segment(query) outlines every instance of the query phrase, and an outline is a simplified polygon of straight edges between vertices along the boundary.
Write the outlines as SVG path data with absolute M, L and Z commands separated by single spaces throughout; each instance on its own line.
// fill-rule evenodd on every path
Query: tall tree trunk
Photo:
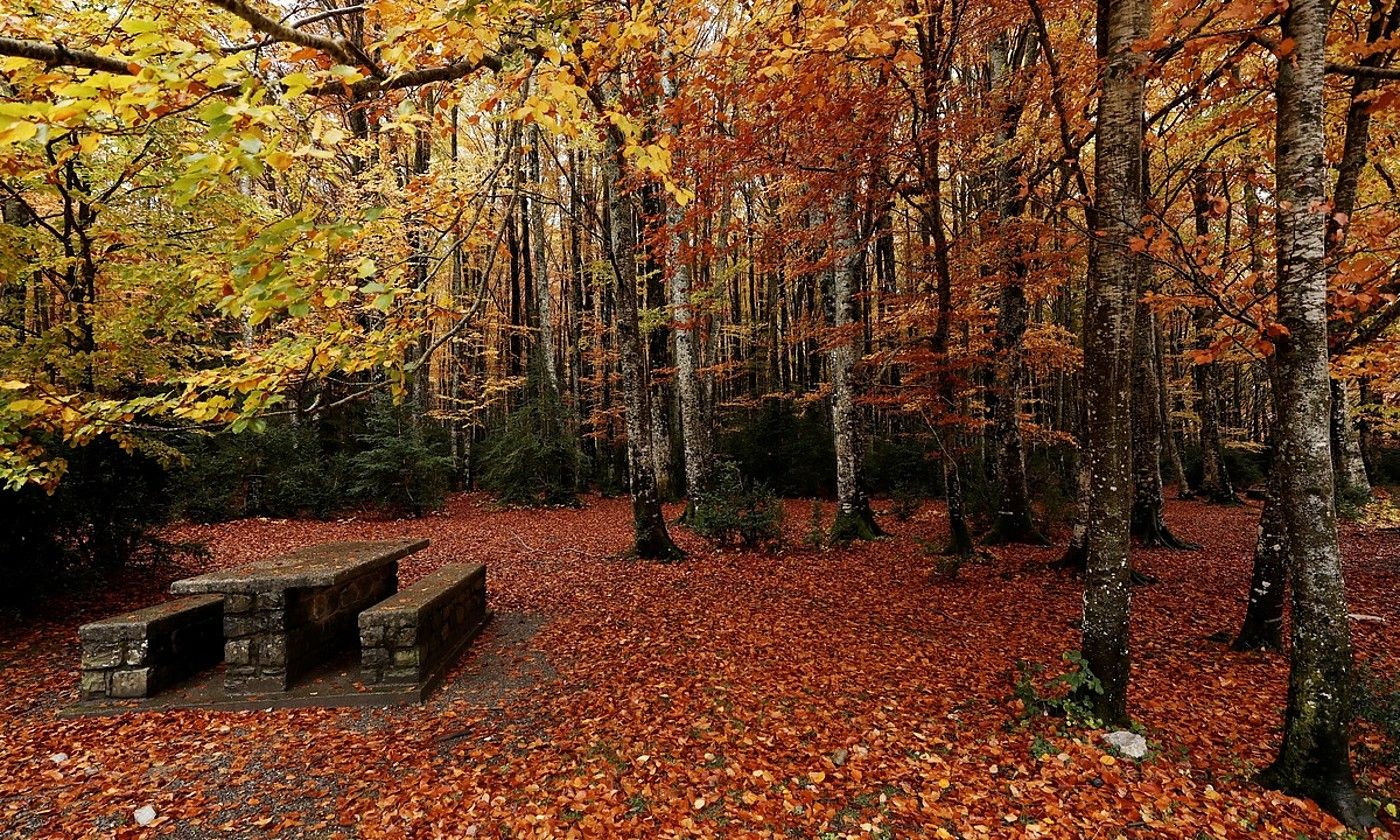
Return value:
M 539 148 L 544 139 L 540 128 L 536 125 L 531 127 L 529 161 L 531 188 L 535 194 L 528 204 L 529 226 L 533 229 L 530 239 L 534 289 L 533 299 L 535 304 L 539 339 L 538 349 L 543 367 L 543 386 L 553 394 L 558 394 L 559 384 L 555 355 L 553 299 L 549 279 L 546 233 L 542 205 L 542 174 Z
M 1312 798 L 1353 829 L 1374 825 L 1376 820 L 1356 791 L 1349 759 L 1351 656 L 1348 617 L 1334 512 L 1334 490 L 1329 448 L 1330 399 L 1326 311 L 1327 271 L 1325 250 L 1327 205 L 1322 179 L 1325 170 L 1323 80 L 1329 8 L 1326 0 L 1293 0 L 1283 17 L 1282 37 L 1296 46 L 1278 62 L 1276 86 L 1276 154 L 1278 322 L 1287 332 L 1276 344 L 1277 423 L 1279 500 L 1287 534 L 1287 565 L 1292 587 L 1292 621 L 1289 689 L 1283 741 L 1276 761 L 1260 776 L 1264 785 Z
M 1164 497 L 1161 470 L 1160 386 L 1157 364 L 1155 317 L 1146 303 L 1138 303 L 1134 336 L 1133 391 L 1132 399 L 1133 493 L 1134 497 L 1131 526 L 1132 535 L 1138 537 L 1144 546 L 1184 549 L 1197 547 L 1176 537 L 1164 522 Z
M 1098 718 L 1110 726 L 1127 723 L 1127 692 L 1130 667 L 1129 642 L 1130 600 L 1129 530 L 1132 499 L 1130 406 L 1134 318 L 1140 267 L 1130 241 L 1138 235 L 1143 208 L 1142 179 L 1144 56 L 1134 49 L 1151 21 L 1146 0 L 1099 0 L 1099 47 L 1106 60 L 1098 106 L 1094 218 L 1097 235 L 1091 253 L 1085 316 L 1085 456 L 1088 475 L 1085 545 L 1085 586 L 1081 650 L 1089 668 L 1102 684 L 1102 691 L 1086 697 Z
M 1214 503 L 1233 504 L 1238 502 L 1225 465 L 1220 429 L 1219 409 L 1220 373 L 1218 364 L 1212 360 L 1194 363 L 1192 372 L 1197 398 L 1197 413 L 1199 421 L 1199 442 L 1202 476 L 1197 492 L 1199 496 Z M 1209 222 L 1210 202 L 1208 181 L 1204 172 L 1198 171 L 1193 178 L 1193 210 L 1197 240 L 1205 240 L 1209 235 Z M 1196 330 L 1196 349 L 1202 351 L 1210 347 L 1214 313 L 1209 307 L 1197 307 L 1193 318 Z M 1208 278 L 1201 278 L 1199 282 L 1208 283 Z
M 697 315 L 691 299 L 689 236 L 684 210 L 673 200 L 668 200 L 669 251 L 667 261 L 670 272 L 670 299 L 672 323 L 675 339 L 676 383 L 680 406 L 682 440 L 687 491 L 689 502 L 687 514 L 693 512 L 695 504 L 710 490 L 710 477 L 712 473 L 713 448 L 709 426 L 705 419 L 697 362 Z
M 831 532 L 832 541 L 845 542 L 857 539 L 873 539 L 883 534 L 874 519 L 863 484 L 861 426 L 860 410 L 856 404 L 858 388 L 853 370 L 860 357 L 861 332 L 856 305 L 861 257 L 854 215 L 856 211 L 853 188 L 848 188 L 838 197 L 833 213 L 832 247 L 835 255 L 831 275 L 834 304 L 834 342 L 829 353 L 832 386 L 831 413 L 836 459 L 837 509 Z
M 1171 470 L 1170 478 L 1177 487 L 1178 498 L 1190 498 L 1192 493 L 1184 466 L 1171 417 L 1171 404 L 1165 353 L 1164 349 L 1165 341 L 1161 330 L 1154 330 L 1153 343 L 1155 347 L 1154 362 L 1156 366 L 1158 390 L 1156 396 L 1159 428 L 1161 433 L 1161 445 Z
M 1034 524 L 1025 461 L 1024 441 L 1020 426 L 1024 372 L 1024 337 L 1029 322 L 1025 285 L 1027 265 L 1019 227 L 1026 205 L 1021 179 L 1020 159 L 1006 148 L 1016 134 L 1024 104 L 1010 76 L 1024 58 L 1021 47 L 1013 50 L 1010 38 L 1002 34 L 988 49 L 988 75 L 995 94 L 1000 97 L 1001 121 L 994 140 L 998 159 L 997 180 L 997 224 L 1001 227 L 1005 242 L 998 316 L 994 347 L 998 357 L 994 372 L 993 418 L 996 438 L 996 472 L 1000 480 L 1000 494 L 988 539 L 993 542 L 1012 542 L 1044 545 L 1049 543 Z M 1020 38 L 1017 43 L 1038 43 Z
M 1361 449 L 1359 425 L 1352 415 L 1352 386 L 1347 380 L 1333 378 L 1330 383 L 1331 393 L 1330 431 L 1337 500 L 1347 504 L 1363 504 L 1371 500 L 1371 487 Z
M 672 541 L 667 530 L 657 486 L 651 442 L 651 415 L 649 375 L 640 329 L 638 310 L 637 266 L 638 248 L 634 212 L 630 196 L 621 181 L 622 147 L 615 128 L 610 127 L 604 158 L 604 178 L 610 187 L 608 208 L 611 232 L 611 256 L 616 278 L 617 321 L 616 328 L 621 364 L 628 444 L 628 459 L 634 520 L 634 556 L 667 562 L 680 559 L 684 554 Z

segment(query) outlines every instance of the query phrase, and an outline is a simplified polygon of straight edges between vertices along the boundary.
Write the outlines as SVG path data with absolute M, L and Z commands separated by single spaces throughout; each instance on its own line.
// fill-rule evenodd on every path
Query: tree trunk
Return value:
M 672 324 L 675 337 L 676 384 L 680 407 L 681 431 L 687 492 L 689 500 L 687 514 L 692 512 L 696 503 L 709 491 L 712 471 L 713 449 L 709 426 L 705 421 L 700 383 L 697 369 L 696 312 L 691 301 L 689 237 L 684 210 L 673 200 L 668 200 L 667 210 L 670 233 L 667 263 L 670 271 L 670 297 Z
M 538 348 L 543 366 L 545 386 L 553 393 L 558 394 L 559 384 L 555 354 L 553 298 L 550 286 L 543 210 L 540 195 L 543 191 L 540 157 L 540 146 L 544 139 L 539 126 L 531 126 L 529 162 L 531 186 L 535 193 L 528 205 L 529 225 L 532 229 L 530 239 L 532 253 L 534 293 L 533 297 L 536 309 L 539 340 Z
M 1258 528 L 1258 536 L 1254 556 L 1247 610 L 1240 630 L 1232 646 L 1237 651 L 1256 650 L 1282 651 L 1283 647 L 1283 628 L 1286 584 L 1285 575 L 1286 545 L 1286 529 L 1279 503 L 1279 484 L 1276 470 L 1272 470 Z
M 836 457 L 837 509 L 831 533 L 834 542 L 846 542 L 857 539 L 873 539 L 883 534 L 874 519 L 863 485 L 860 415 L 856 402 L 858 387 L 852 370 L 860 357 L 860 324 L 857 315 L 855 298 L 859 283 L 860 250 L 854 221 L 855 202 L 853 193 L 848 189 L 839 196 L 834 209 L 832 247 L 835 255 L 831 275 L 834 304 L 834 342 L 829 353 L 832 391 L 831 414 Z
M 633 206 L 629 195 L 621 181 L 622 145 L 616 136 L 616 129 L 610 127 L 604 158 L 604 177 L 610 188 L 608 205 L 611 233 L 611 256 L 616 278 L 616 328 L 621 365 L 626 417 L 628 461 L 634 520 L 634 556 L 666 562 L 682 558 L 683 553 L 672 541 L 667 530 L 657 486 L 651 442 L 651 414 L 649 376 L 639 325 L 636 259 L 638 247 Z
M 1139 232 L 1142 209 L 1142 172 L 1144 77 L 1140 69 L 1145 57 L 1133 48 L 1145 34 L 1151 16 L 1146 0 L 1101 0 L 1099 7 L 1100 48 L 1106 61 L 1098 107 L 1094 223 L 1097 234 L 1091 253 L 1085 316 L 1085 453 L 1088 483 L 1085 517 L 1085 587 L 1081 646 L 1087 665 L 1102 685 L 1102 692 L 1087 696 L 1096 716 L 1109 726 L 1127 724 L 1130 598 L 1129 531 L 1132 500 L 1130 403 L 1134 320 L 1139 270 L 1131 241 Z
M 1365 504 L 1371 500 L 1371 488 L 1361 449 L 1359 426 L 1352 414 L 1351 383 L 1341 379 L 1332 379 L 1330 383 L 1331 393 L 1330 432 L 1336 485 L 1335 489 L 1338 502 L 1352 505 Z
M 1333 479 L 1329 449 L 1330 398 L 1326 311 L 1327 273 L 1325 248 L 1327 207 L 1322 178 L 1325 171 L 1323 81 L 1329 7 L 1326 0 L 1293 0 L 1283 17 L 1282 37 L 1296 46 L 1278 65 L 1276 88 L 1276 150 L 1278 322 L 1287 332 L 1276 344 L 1277 425 L 1279 500 L 1287 535 L 1287 565 L 1292 588 L 1292 622 L 1289 690 L 1283 742 L 1277 759 L 1260 777 L 1266 786 L 1309 797 L 1354 829 L 1376 824 L 1375 819 L 1355 789 L 1349 757 L 1351 658 L 1348 617 L 1335 521 Z
M 1134 492 L 1131 532 L 1144 546 L 1188 549 L 1198 547 L 1176 537 L 1164 522 L 1164 495 L 1160 464 L 1163 434 L 1160 425 L 1160 389 L 1157 365 L 1155 317 L 1147 305 L 1139 302 L 1137 309 L 1134 342 L 1132 429 Z
M 1225 465 L 1220 431 L 1219 410 L 1219 366 L 1213 361 L 1196 362 L 1191 371 L 1196 392 L 1202 477 L 1197 492 L 1199 496 L 1214 503 L 1233 504 L 1238 502 Z M 1210 197 L 1205 173 L 1198 170 L 1192 180 L 1193 210 L 1197 240 L 1203 240 L 1209 236 Z M 1196 333 L 1195 345 L 1197 350 L 1204 351 L 1210 347 L 1214 311 L 1207 307 L 1197 307 L 1193 317 Z M 1209 283 L 1208 278 L 1200 278 L 1200 283 Z

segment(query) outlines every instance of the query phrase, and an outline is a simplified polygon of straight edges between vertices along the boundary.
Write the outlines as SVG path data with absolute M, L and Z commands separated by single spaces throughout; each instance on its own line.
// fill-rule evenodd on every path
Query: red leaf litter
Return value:
M 498 510 L 482 495 L 462 495 L 440 513 L 420 520 L 254 521 L 172 528 L 169 537 L 205 541 L 213 557 L 202 565 L 134 567 L 102 590 L 48 604 L 26 622 L 0 625 L 0 837 L 582 838 L 799 837 L 1323 837 L 1341 827 L 1310 803 L 1263 790 L 1249 781 L 1277 749 L 1288 665 L 1279 655 L 1235 653 L 1207 636 L 1236 629 L 1243 613 L 1257 510 L 1172 502 L 1167 517 L 1179 534 L 1206 547 L 1192 552 L 1137 550 L 1134 563 L 1161 580 L 1134 593 L 1132 710 L 1153 750 L 1142 762 L 1105 755 L 1099 734 L 1046 718 L 1023 722 L 1012 694 L 1017 659 L 1062 667 L 1059 655 L 1077 645 L 1080 584 L 1047 568 L 1059 549 L 999 548 L 951 581 L 931 573 L 936 561 L 922 547 L 946 534 L 943 511 L 929 504 L 909 523 L 882 518 L 893 538 L 838 551 L 805 546 L 810 502 L 788 506 L 789 547 L 779 555 L 713 550 L 679 526 L 672 529 L 691 556 L 669 567 L 622 559 L 631 515 L 626 499 L 589 498 L 583 510 Z M 58 709 L 75 701 L 78 624 L 161 599 L 170 580 L 323 541 L 428 536 L 433 545 L 401 564 L 405 583 L 446 562 L 484 561 L 496 622 L 474 643 L 442 688 L 422 706 L 234 712 L 178 711 L 60 719 Z M 1400 533 L 1346 529 L 1343 534 L 1353 623 L 1357 658 L 1390 675 L 1400 670 Z M 1360 727 L 1354 751 L 1359 778 L 1372 797 L 1397 796 L 1396 770 L 1380 762 L 1381 734 Z M 157 815 L 144 827 L 133 816 L 145 805 Z

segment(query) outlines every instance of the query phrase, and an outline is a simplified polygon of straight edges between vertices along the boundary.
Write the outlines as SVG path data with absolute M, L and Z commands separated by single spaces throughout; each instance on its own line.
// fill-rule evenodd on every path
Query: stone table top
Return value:
M 332 586 L 356 577 L 375 568 L 389 564 L 426 547 L 430 543 L 425 539 L 405 539 L 385 541 L 334 542 L 305 547 L 282 556 L 176 581 L 169 587 L 172 594 L 225 593 L 252 593 L 282 591 L 289 589 Z

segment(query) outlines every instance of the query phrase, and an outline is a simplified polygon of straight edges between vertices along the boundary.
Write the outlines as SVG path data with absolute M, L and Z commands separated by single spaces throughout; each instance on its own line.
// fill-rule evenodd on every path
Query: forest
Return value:
M 440 0 L 16 0 L 0 9 L 0 670 L 0 835 L 24 837 L 1084 837 L 1387 836 L 1400 825 L 1400 370 L 1400 3 L 1396 0 L 747 0 Z M 481 632 L 434 695 L 386 708 L 134 706 L 88 716 L 91 624 L 276 554 L 324 542 L 423 538 L 430 547 L 396 562 L 404 599 L 479 562 Z M 236 694 L 237 600 L 222 593 L 226 688 Z

